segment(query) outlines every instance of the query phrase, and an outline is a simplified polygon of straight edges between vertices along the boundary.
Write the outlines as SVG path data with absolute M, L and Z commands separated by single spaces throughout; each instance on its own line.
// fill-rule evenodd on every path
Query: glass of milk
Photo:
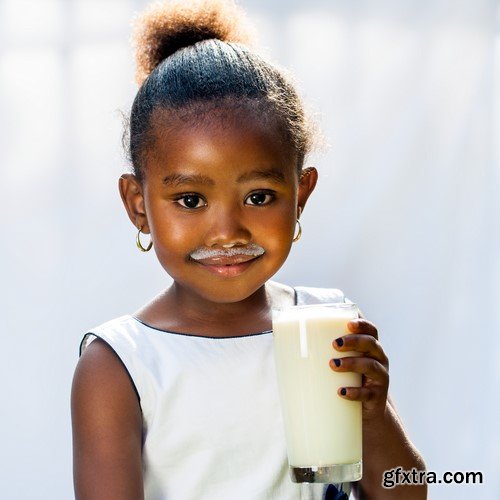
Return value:
M 340 387 L 361 386 L 361 375 L 353 372 L 335 373 L 329 366 L 330 359 L 358 355 L 354 352 L 341 352 L 334 349 L 332 341 L 348 333 L 347 322 L 358 317 L 358 307 L 351 303 L 334 303 L 291 307 L 273 312 L 273 335 L 275 360 L 286 438 L 289 464 L 292 481 L 300 483 L 337 483 L 361 480 L 362 473 L 362 403 L 343 399 L 336 393 Z

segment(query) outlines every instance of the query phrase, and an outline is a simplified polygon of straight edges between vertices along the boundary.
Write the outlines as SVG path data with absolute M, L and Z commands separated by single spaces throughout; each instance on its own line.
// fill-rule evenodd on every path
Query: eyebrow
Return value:
M 271 169 L 261 170 L 255 170 L 245 173 L 238 177 L 237 182 L 246 182 L 251 180 L 262 179 L 271 180 L 281 184 L 285 184 L 285 175 L 280 169 L 272 168 Z
M 175 187 L 187 184 L 194 184 L 214 186 L 215 182 L 209 177 L 202 175 L 189 175 L 174 173 L 166 176 L 163 180 L 163 184 Z M 271 180 L 281 184 L 285 184 L 285 176 L 281 170 L 273 168 L 269 169 L 263 170 L 254 170 L 243 174 L 237 178 L 236 182 L 241 183 L 247 182 L 252 180 L 261 179 Z
M 213 180 L 208 177 L 201 175 L 187 175 L 174 173 L 166 176 L 163 180 L 163 184 L 175 187 L 186 184 L 197 184 L 213 186 L 215 184 Z

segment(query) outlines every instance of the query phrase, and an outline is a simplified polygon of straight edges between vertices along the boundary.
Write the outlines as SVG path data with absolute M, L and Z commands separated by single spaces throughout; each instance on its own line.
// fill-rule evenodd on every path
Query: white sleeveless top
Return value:
M 292 482 L 289 475 L 284 432 L 275 373 L 271 331 L 243 336 L 216 338 L 164 331 L 148 326 L 129 314 L 91 329 L 83 338 L 80 353 L 94 338 L 100 338 L 114 350 L 128 371 L 139 398 L 143 419 L 143 473 L 145 500 L 271 500 L 299 499 L 304 492 L 308 499 L 346 499 L 351 485 L 300 485 Z M 345 301 L 343 293 L 335 289 L 296 287 L 296 304 Z

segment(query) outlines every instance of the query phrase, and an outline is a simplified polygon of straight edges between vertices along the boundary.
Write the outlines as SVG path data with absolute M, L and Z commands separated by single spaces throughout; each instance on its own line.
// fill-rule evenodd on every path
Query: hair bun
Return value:
M 222 41 L 242 43 L 249 45 L 253 35 L 246 22 L 244 12 L 231 0 L 192 0 L 188 1 L 168 1 L 152 4 L 141 16 L 136 19 L 133 38 L 136 52 L 136 81 L 140 85 L 156 67 L 166 58 L 181 48 L 192 45 L 199 41 L 216 38 Z

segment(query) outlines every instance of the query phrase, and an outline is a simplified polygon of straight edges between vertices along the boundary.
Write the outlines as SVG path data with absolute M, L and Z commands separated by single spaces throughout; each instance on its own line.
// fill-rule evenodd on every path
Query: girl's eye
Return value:
M 187 194 L 180 197 L 175 200 L 178 204 L 185 208 L 192 209 L 201 208 L 207 204 L 203 198 L 198 195 L 194 194 Z
M 269 203 L 275 199 L 275 197 L 273 194 L 265 192 L 257 192 L 251 194 L 246 198 L 245 203 L 246 203 L 250 205 L 265 205 Z

